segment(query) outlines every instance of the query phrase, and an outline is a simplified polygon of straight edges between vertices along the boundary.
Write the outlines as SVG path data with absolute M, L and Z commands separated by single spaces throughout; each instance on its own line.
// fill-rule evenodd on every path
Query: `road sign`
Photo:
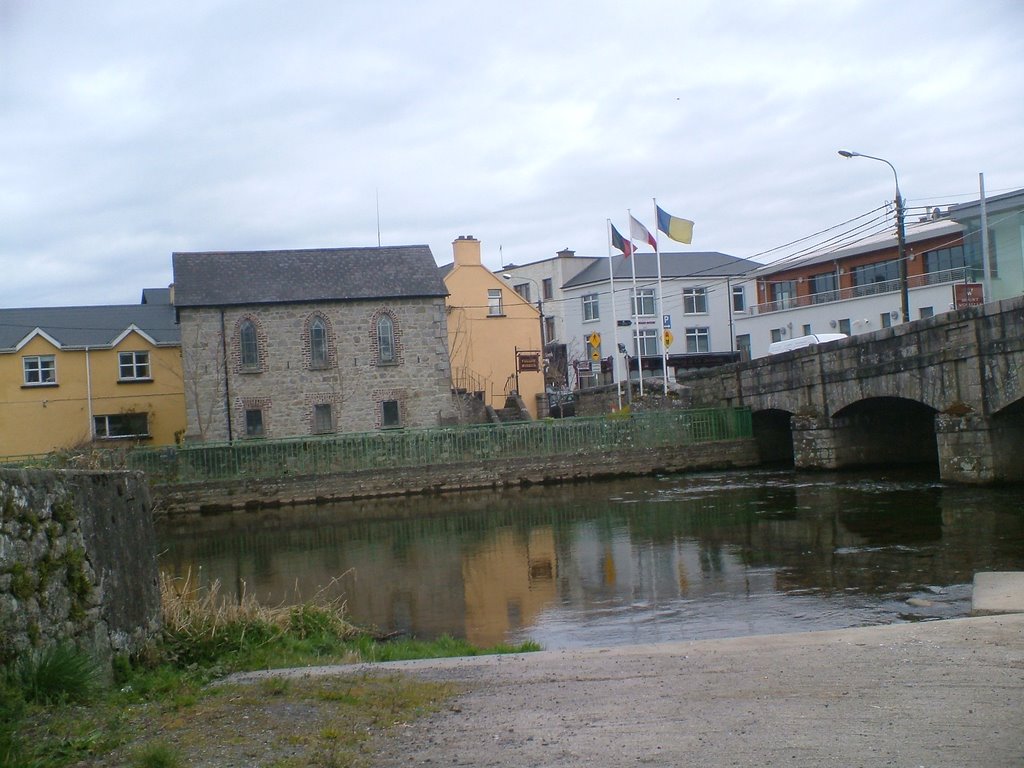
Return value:
M 665 329 L 669 329 L 672 327 L 671 314 L 663 314 L 663 326 Z
M 674 337 L 671 331 L 667 327 L 664 331 L 664 344 L 666 348 L 671 346 Z
M 601 338 L 600 334 L 596 332 L 592 332 L 588 337 L 588 342 L 591 347 L 598 348 L 601 342 Z M 598 357 L 593 359 L 599 359 Z
M 600 358 L 601 359 L 599 350 L 595 349 L 591 352 L 591 360 L 594 361 L 600 361 Z

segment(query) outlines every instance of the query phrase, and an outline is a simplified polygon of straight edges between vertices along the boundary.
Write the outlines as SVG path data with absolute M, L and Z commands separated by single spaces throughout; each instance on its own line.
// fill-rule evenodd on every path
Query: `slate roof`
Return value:
M 111 347 L 125 331 L 134 325 L 151 338 L 159 347 L 180 345 L 180 330 L 175 321 L 174 308 L 168 304 L 126 305 L 0 309 L 0 351 L 11 352 L 38 328 L 57 342 L 62 348 Z
M 178 307 L 365 300 L 390 298 L 443 297 L 448 294 L 428 245 L 407 246 L 228 252 L 174 253 L 172 257 L 174 281 L 174 303 Z
M 170 297 L 170 288 L 148 288 L 143 290 L 141 304 L 168 304 L 171 302 Z
M 663 279 L 739 276 L 763 266 L 757 262 L 716 252 L 661 253 L 661 271 Z M 637 279 L 649 280 L 657 278 L 657 261 L 655 253 L 637 253 L 628 259 L 621 255 L 612 256 L 612 264 L 615 280 L 632 280 L 634 265 Z M 565 283 L 562 288 L 571 288 L 597 283 L 607 283 L 609 279 L 609 267 L 606 259 L 600 258 Z

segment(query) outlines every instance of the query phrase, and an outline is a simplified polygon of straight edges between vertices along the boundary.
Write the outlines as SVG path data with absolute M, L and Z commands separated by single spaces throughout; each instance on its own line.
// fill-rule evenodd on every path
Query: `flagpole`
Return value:
M 631 265 L 632 285 L 631 318 L 632 316 L 634 344 L 637 352 L 639 391 L 639 396 L 643 397 L 642 349 L 640 344 L 638 314 L 638 299 L 635 264 L 637 255 L 635 249 L 632 245 L 632 235 L 630 234 L 630 244 L 632 253 L 629 256 Z M 627 365 L 627 381 L 631 387 Z M 627 216 L 631 215 L 627 208 Z
M 668 356 L 664 320 L 664 302 L 662 278 L 662 268 L 660 250 L 660 238 L 655 238 L 655 246 L 657 265 L 657 291 L 658 297 L 657 301 L 663 370 L 663 393 L 667 398 L 668 392 L 668 373 L 667 364 Z M 654 214 L 655 228 L 657 232 L 657 208 L 656 199 L 652 198 L 655 209 Z
M 616 384 L 618 409 L 621 411 L 622 405 L 622 392 L 621 383 L 617 371 L 618 341 L 616 311 L 615 304 L 614 271 L 612 261 L 612 248 L 611 219 L 606 219 L 606 227 L 608 238 L 608 255 L 609 273 L 610 295 L 613 325 L 613 333 L 614 347 L 612 353 L 612 374 L 614 383 Z

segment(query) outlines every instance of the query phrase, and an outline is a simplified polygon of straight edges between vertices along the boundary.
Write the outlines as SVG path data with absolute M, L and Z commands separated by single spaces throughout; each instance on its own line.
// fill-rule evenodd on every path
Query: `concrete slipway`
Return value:
M 830 631 L 591 650 L 556 651 L 510 656 L 435 660 L 286 671 L 291 675 L 336 674 L 392 671 L 458 683 L 465 691 L 439 713 L 392 730 L 377 743 L 373 766 L 520 766 L 525 767 L 700 766 L 896 766 L 1021 768 L 1024 764 L 1024 613 Z

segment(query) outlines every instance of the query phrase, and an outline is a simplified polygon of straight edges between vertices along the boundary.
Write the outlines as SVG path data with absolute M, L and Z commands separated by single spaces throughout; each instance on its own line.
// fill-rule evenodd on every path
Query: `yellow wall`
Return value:
M 16 352 L 0 354 L 0 457 L 39 454 L 86 444 L 92 436 L 92 416 L 136 412 L 148 412 L 150 437 L 143 445 L 167 445 L 175 443 L 175 434 L 185 430 L 185 411 L 179 347 L 155 347 L 139 334 L 131 332 L 113 349 L 62 350 L 38 335 Z M 122 351 L 149 351 L 151 382 L 118 383 L 118 354 Z M 23 357 L 32 355 L 54 355 L 56 364 L 56 386 L 24 386 Z M 99 445 L 126 445 L 126 440 L 101 440 Z M 91 414 L 88 399 L 89 383 L 91 387 Z
M 496 408 L 504 407 L 507 380 L 516 373 L 515 349 L 541 351 L 539 310 L 513 290 L 510 283 L 486 269 L 481 262 L 479 241 L 472 238 L 460 238 L 454 242 L 455 265 L 444 280 L 450 294 L 447 299 L 449 347 L 454 384 L 461 387 L 460 374 L 465 371 L 478 378 L 485 392 L 485 402 Z M 519 392 L 532 416 L 537 419 L 536 395 L 544 391 L 543 371 L 519 373 Z M 488 315 L 488 290 L 502 290 L 503 316 L 493 317 Z

